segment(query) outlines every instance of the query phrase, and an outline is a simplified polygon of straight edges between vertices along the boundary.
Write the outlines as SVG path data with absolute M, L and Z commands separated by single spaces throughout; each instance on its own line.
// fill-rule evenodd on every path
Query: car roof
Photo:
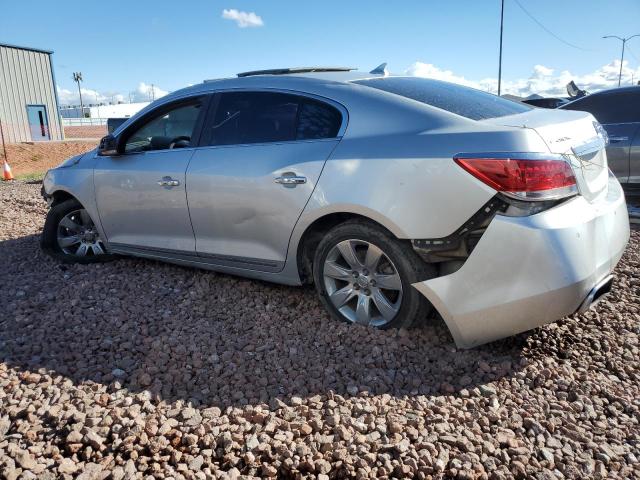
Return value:
M 631 86 L 619 87 L 608 89 L 602 90 L 592 93 L 586 96 L 598 96 L 618 94 L 631 93 L 640 93 L 640 86 L 633 85 L 635 86 Z M 585 98 L 584 96 L 580 98 Z
M 311 70 L 312 66 L 307 69 L 292 68 L 290 72 L 282 72 L 283 69 L 277 69 L 242 73 L 237 77 L 231 77 L 205 80 L 201 83 L 177 90 L 162 98 L 168 100 L 172 98 L 198 93 L 203 93 L 222 88 L 272 88 L 295 89 L 305 87 L 312 90 L 332 84 L 349 84 L 357 80 L 373 78 L 383 78 L 387 76 L 398 76 L 385 73 L 373 73 L 344 68 L 326 70 L 321 67 Z
M 582 103 L 586 99 L 596 97 L 605 97 L 609 96 L 625 94 L 629 93 L 640 94 L 640 86 L 628 86 L 624 87 L 619 87 L 603 90 L 598 91 L 572 100 L 556 108 L 563 109 L 570 109 L 575 104 L 577 105 Z

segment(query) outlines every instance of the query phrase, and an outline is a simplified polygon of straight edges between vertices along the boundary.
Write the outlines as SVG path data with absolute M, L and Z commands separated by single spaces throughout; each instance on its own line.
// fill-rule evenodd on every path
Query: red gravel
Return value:
M 279 477 L 284 478 L 541 478 L 639 478 L 640 414 L 640 233 L 637 229 L 618 269 L 614 291 L 593 310 L 519 336 L 467 351 L 458 351 L 442 325 L 426 325 L 414 331 L 382 331 L 336 323 L 325 314 L 311 288 L 291 288 L 143 260 L 125 259 L 98 265 L 62 265 L 40 253 L 37 240 L 47 208 L 38 195 L 38 185 L 0 184 L 0 281 L 3 303 L 0 313 L 0 470 L 7 479 L 55 478 L 110 479 Z

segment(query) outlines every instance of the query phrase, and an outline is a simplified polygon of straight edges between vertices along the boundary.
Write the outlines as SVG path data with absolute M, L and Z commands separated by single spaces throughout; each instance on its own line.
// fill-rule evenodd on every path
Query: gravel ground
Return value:
M 457 351 L 442 325 L 426 325 L 414 331 L 382 331 L 332 322 L 321 308 L 311 288 L 290 288 L 142 260 L 126 259 L 96 266 L 62 265 L 40 254 L 37 239 L 47 207 L 38 196 L 39 186 L 16 182 L 0 184 L 0 282 L 3 302 L 0 320 L 0 468 L 6 479 L 57 478 L 244 478 L 253 477 L 308 478 L 640 478 L 640 310 L 639 233 L 637 229 L 618 270 L 614 292 L 594 310 L 519 336 L 469 351 Z

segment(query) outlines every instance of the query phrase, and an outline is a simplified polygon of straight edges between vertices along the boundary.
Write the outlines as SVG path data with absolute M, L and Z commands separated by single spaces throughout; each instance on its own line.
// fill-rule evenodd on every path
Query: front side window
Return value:
M 272 92 L 231 92 L 222 94 L 213 122 L 208 128 L 209 145 L 225 145 L 262 143 L 331 138 L 337 136 L 342 120 L 341 113 L 335 108 L 322 102 L 301 96 L 291 94 Z
M 127 137 L 124 149 L 125 153 L 182 148 L 191 146 L 192 137 L 202 106 L 200 100 L 193 103 L 183 104 L 167 111 L 163 109 L 162 113 L 140 126 Z

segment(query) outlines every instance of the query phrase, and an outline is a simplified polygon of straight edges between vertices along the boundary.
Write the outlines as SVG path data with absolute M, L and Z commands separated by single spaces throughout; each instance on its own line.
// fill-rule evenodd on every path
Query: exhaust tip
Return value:
M 591 290 L 576 312 L 580 314 L 584 313 L 590 308 L 598 303 L 605 295 L 611 291 L 613 282 L 613 277 L 614 276 L 610 275 L 606 277 L 595 286 Z

